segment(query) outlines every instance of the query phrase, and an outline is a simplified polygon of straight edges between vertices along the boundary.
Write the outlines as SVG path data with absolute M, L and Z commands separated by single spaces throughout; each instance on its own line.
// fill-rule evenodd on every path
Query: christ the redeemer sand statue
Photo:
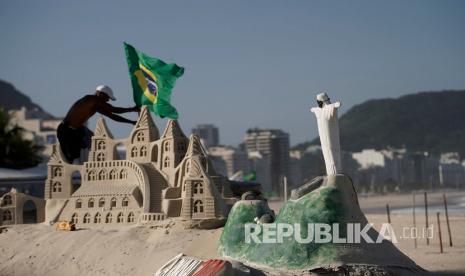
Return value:
M 310 108 L 312 112 L 316 115 L 322 151 L 324 157 L 327 175 L 335 175 L 341 172 L 341 156 L 340 149 L 339 130 L 337 110 L 341 105 L 339 102 L 332 104 L 327 94 L 325 93 L 317 94 L 317 102 L 319 107 Z

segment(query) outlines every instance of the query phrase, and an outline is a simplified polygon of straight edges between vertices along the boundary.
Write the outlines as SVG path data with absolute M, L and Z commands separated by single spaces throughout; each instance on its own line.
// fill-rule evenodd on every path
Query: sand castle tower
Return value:
M 216 174 L 197 136 L 193 136 L 189 139 L 185 136 L 176 120 L 169 120 L 161 138 L 147 108 L 143 107 L 129 138 L 123 139 L 114 139 L 103 118 L 98 119 L 87 162 L 80 165 L 69 164 L 62 158 L 59 146 L 55 145 L 53 153 L 48 165 L 48 176 L 45 189 L 47 202 L 46 221 L 71 220 L 79 225 L 147 223 L 163 220 L 169 217 L 181 217 L 186 220 L 224 220 L 229 209 L 227 205 L 234 201 L 230 196 L 229 183 L 225 177 Z M 116 149 L 121 146 L 126 148 L 126 157 L 121 157 Z M 73 177 L 76 173 L 81 175 L 80 182 L 73 184 Z
M 170 178 L 173 174 L 175 169 L 183 159 L 186 153 L 187 147 L 189 140 L 182 131 L 177 121 L 175 120 L 169 120 L 166 128 L 159 142 L 161 151 L 160 152 L 159 160 L 162 160 L 159 163 L 159 168 L 169 175 Z

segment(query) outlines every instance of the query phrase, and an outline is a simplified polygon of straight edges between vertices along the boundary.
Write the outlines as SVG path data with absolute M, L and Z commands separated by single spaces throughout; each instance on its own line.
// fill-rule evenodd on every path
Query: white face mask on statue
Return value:
M 325 106 L 326 105 L 331 104 L 329 96 L 325 93 L 321 93 L 319 94 L 318 94 L 316 98 L 317 98 L 318 105 L 321 107 Z

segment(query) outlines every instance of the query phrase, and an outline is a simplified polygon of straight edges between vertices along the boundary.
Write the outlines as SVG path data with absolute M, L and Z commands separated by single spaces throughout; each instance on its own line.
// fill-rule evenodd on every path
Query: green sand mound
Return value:
M 394 267 L 407 273 L 426 273 L 423 269 L 419 267 L 411 260 L 401 252 L 389 241 L 385 240 L 381 243 L 375 244 L 363 242 L 359 243 L 317 243 L 313 241 L 305 243 L 298 243 L 294 236 L 284 237 L 282 242 L 274 243 L 263 243 L 263 231 L 258 235 L 260 243 L 256 243 L 252 238 L 249 243 L 245 243 L 245 223 L 254 223 L 254 218 L 270 211 L 266 201 L 260 200 L 242 200 L 235 204 L 230 213 L 220 240 L 219 249 L 220 254 L 224 256 L 277 269 L 302 270 L 313 270 L 346 266 Z M 322 184 L 295 200 L 289 200 L 281 209 L 272 226 L 285 223 L 293 225 L 300 224 L 300 235 L 304 240 L 307 236 L 307 225 L 312 223 L 339 224 L 339 238 L 346 238 L 346 223 L 360 223 L 362 228 L 368 223 L 358 204 L 357 197 L 350 179 L 343 175 L 324 177 Z M 378 233 L 372 228 L 367 234 L 375 241 L 378 237 Z

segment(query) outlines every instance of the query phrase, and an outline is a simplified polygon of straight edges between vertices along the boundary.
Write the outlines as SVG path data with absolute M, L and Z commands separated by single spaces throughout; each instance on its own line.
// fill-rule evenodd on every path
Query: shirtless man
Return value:
M 96 89 L 95 95 L 86 95 L 74 103 L 68 112 L 62 123 L 58 127 L 57 132 L 57 136 L 60 143 L 61 150 L 69 163 L 73 163 L 74 159 L 79 158 L 81 148 L 90 148 L 92 133 L 85 125 L 88 119 L 97 112 L 119 122 L 128 123 L 135 125 L 136 121 L 130 120 L 122 117 L 114 113 L 139 112 L 140 108 L 136 106 L 129 108 L 114 107 L 107 102 L 110 100 L 116 100 L 110 87 L 104 85 L 100 85 Z

